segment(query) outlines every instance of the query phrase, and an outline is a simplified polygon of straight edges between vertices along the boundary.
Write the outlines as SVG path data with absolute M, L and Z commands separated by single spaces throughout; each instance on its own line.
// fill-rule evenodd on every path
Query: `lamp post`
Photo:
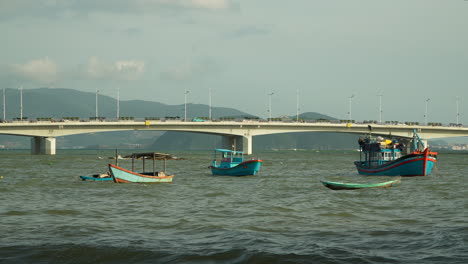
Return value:
M 427 126 L 428 122 L 428 103 L 430 100 L 430 98 L 427 98 L 425 101 L 425 116 L 424 114 L 425 119 L 425 123 Z
M 95 115 L 97 121 L 99 115 L 98 106 L 98 95 L 99 91 L 96 87 L 95 103 Z
M 23 120 L 23 89 L 22 85 L 19 89 L 20 93 L 20 120 Z
M 5 122 L 6 118 L 6 105 L 5 92 L 5 88 L 3 88 L 3 119 Z
M 212 118 L 212 90 L 213 89 L 209 88 L 209 118 L 210 122 Z
M 349 100 L 349 106 L 348 117 L 348 121 L 351 122 L 352 114 L 352 100 L 354 97 L 354 95 L 352 95 L 348 98 Z
M 187 94 L 191 91 L 185 90 L 184 95 L 184 121 L 187 121 Z
M 271 120 L 272 116 L 271 109 L 272 105 L 272 101 L 271 100 L 273 94 L 274 96 L 274 94 L 272 91 L 269 95 L 268 93 L 269 97 L 269 111 L 268 109 L 269 115 L 269 120 Z
M 378 96 L 379 96 L 379 123 L 382 123 L 382 98 L 383 94 L 380 93 Z
M 299 122 L 299 110 L 300 112 L 299 103 L 299 89 L 297 89 L 296 94 L 296 122 Z
M 459 96 L 457 96 L 456 99 L 456 107 L 457 113 L 456 118 L 456 122 L 457 126 L 459 123 L 460 125 L 459 120 L 460 115 L 459 110 Z
M 117 113 L 116 115 L 118 121 L 120 117 L 120 89 L 118 86 L 117 91 Z

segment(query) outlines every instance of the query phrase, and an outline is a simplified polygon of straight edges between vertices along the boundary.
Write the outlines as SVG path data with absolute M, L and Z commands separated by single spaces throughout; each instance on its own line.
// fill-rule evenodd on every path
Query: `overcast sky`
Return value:
M 383 120 L 418 121 L 423 123 L 427 98 L 429 122 L 456 122 L 458 100 L 461 121 L 468 124 L 468 1 L 462 0 L 162 0 L 0 0 L 0 83 L 3 88 L 16 88 L 22 85 L 26 89 L 42 87 L 68 88 L 92 92 L 99 88 L 100 93 L 115 97 L 119 87 L 122 100 L 140 99 L 172 104 L 184 104 L 184 90 L 189 90 L 188 102 L 208 104 L 211 87 L 213 105 L 231 107 L 267 118 L 270 98 L 273 116 L 295 115 L 298 101 L 301 112 L 318 112 L 342 119 L 348 119 L 351 101 L 351 118 L 358 120 L 379 120 L 379 98 L 382 98 Z

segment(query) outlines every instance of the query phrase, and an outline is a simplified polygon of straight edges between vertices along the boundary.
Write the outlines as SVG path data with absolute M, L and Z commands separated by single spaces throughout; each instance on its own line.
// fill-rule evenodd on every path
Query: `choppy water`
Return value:
M 291 151 L 258 153 L 265 162 L 259 175 L 244 177 L 212 177 L 207 168 L 212 157 L 212 152 L 187 152 L 175 153 L 187 160 L 168 162 L 168 171 L 176 174 L 173 184 L 115 184 L 107 182 L 81 182 L 77 176 L 105 172 L 107 160 L 97 160 L 98 156 L 113 156 L 112 151 L 59 151 L 58 156 L 30 156 L 26 152 L 0 152 L 0 232 L 0 263 L 468 263 L 468 257 L 468 204 L 466 177 L 468 173 L 468 155 L 442 154 L 432 176 L 404 178 L 401 184 L 393 188 L 346 191 L 333 191 L 321 186 L 320 179 L 356 182 L 384 181 L 386 177 L 368 177 L 358 176 L 352 162 L 359 156 L 356 152 L 332 151 Z

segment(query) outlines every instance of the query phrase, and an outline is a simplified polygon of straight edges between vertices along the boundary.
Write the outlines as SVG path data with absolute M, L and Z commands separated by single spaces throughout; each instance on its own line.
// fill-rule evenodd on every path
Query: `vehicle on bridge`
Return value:
M 211 166 L 208 167 L 211 169 L 213 175 L 239 176 L 256 175 L 260 169 L 263 161 L 258 159 L 253 158 L 250 160 L 244 160 L 244 153 L 241 151 L 235 151 L 223 149 L 215 149 L 215 156 Z M 217 160 L 220 156 L 220 162 L 218 166 Z
M 405 144 L 395 139 L 385 139 L 381 137 L 372 137 L 371 133 L 367 136 L 359 139 L 360 151 L 360 161 L 354 162 L 359 174 L 364 175 L 391 176 L 425 176 L 430 175 L 433 168 L 436 163 L 438 152 L 431 152 L 429 148 L 424 145 L 415 130 L 412 142 L 413 144 L 407 148 Z M 410 152 L 407 154 L 403 153 Z

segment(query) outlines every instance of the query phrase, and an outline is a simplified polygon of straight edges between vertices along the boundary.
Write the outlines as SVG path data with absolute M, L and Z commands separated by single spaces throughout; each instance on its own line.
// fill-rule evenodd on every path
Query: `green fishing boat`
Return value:
M 399 183 L 400 183 L 401 179 L 399 176 L 398 178 L 393 180 L 384 182 L 376 183 L 347 183 L 339 182 L 321 181 L 322 184 L 328 188 L 332 189 L 333 190 L 350 190 L 368 188 L 386 188 L 391 187 Z

